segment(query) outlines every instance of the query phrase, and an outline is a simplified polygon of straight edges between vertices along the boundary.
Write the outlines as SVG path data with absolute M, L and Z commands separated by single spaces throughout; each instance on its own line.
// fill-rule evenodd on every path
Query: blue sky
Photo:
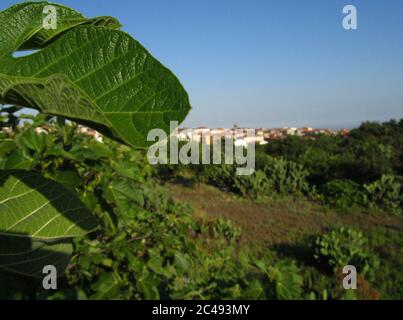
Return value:
M 234 124 L 257 127 L 262 126 L 274 127 L 284 126 L 348 127 L 357 125 L 364 120 L 384 120 L 403 117 L 403 1 L 399 0 L 321 0 L 146 0 L 61 0 L 57 2 L 73 7 L 89 17 L 100 15 L 111 15 L 117 17 L 123 25 L 123 29 L 139 41 L 177 75 L 189 93 L 193 108 L 184 125 L 230 126 Z M 345 31 L 342 26 L 343 8 L 347 4 L 355 5 L 358 12 L 358 30 Z M 0 8 L 4 9 L 19 1 L 1 0 Z

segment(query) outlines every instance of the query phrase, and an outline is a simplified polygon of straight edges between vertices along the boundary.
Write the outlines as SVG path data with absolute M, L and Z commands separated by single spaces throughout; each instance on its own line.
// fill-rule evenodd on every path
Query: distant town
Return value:
M 314 139 L 319 135 L 338 135 L 347 136 L 349 133 L 349 129 L 344 129 L 336 130 L 325 128 L 318 128 L 306 127 L 298 128 L 294 127 L 272 128 L 252 128 L 240 127 L 234 124 L 233 128 L 210 128 L 203 126 L 195 128 L 191 128 L 179 127 L 175 133 L 180 141 L 188 141 L 201 142 L 204 136 L 204 141 L 209 144 L 215 137 L 219 138 L 232 137 L 235 139 L 235 143 L 239 145 L 246 145 L 250 143 L 261 144 L 266 144 L 271 140 L 282 139 L 290 135 L 302 137 L 308 139 Z M 254 135 L 252 136 L 248 135 L 248 131 L 254 130 Z
M 252 143 L 263 145 L 268 143 L 271 140 L 282 139 L 290 135 L 302 137 L 308 139 L 314 139 L 319 135 L 338 135 L 347 136 L 349 133 L 349 129 L 344 129 L 336 130 L 325 128 L 318 128 L 306 127 L 298 128 L 294 127 L 272 128 L 254 128 L 240 127 L 235 125 L 231 128 L 210 128 L 203 126 L 192 128 L 179 127 L 173 134 L 175 136 L 181 141 L 204 142 L 210 145 L 214 139 L 220 139 L 228 137 L 234 138 L 235 142 L 235 145 L 245 145 Z M 97 141 L 102 142 L 103 138 L 101 134 L 95 130 L 84 126 L 80 125 L 76 128 L 78 132 L 84 134 L 94 137 Z M 34 130 L 38 134 L 42 133 L 49 134 L 52 130 L 52 125 L 47 124 L 38 127 Z M 2 132 L 10 134 L 12 133 L 11 128 L 6 127 L 1 129 Z M 250 132 L 254 132 L 251 136 Z

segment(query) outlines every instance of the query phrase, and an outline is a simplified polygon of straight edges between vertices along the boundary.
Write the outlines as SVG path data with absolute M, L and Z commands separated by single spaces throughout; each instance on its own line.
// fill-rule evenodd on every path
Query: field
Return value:
M 285 245 L 296 246 L 305 239 L 322 233 L 336 226 L 348 226 L 357 227 L 369 232 L 379 230 L 403 230 L 403 218 L 378 215 L 370 216 L 364 213 L 347 214 L 342 212 L 338 212 L 310 202 L 299 199 L 290 199 L 273 202 L 257 203 L 247 199 L 243 199 L 231 194 L 223 192 L 212 186 L 201 184 L 184 186 L 180 183 L 167 183 L 166 187 L 170 195 L 177 201 L 191 206 L 195 216 L 204 219 L 214 219 L 218 217 L 228 218 L 243 230 L 242 237 L 244 241 L 256 242 L 265 246 Z
M 218 217 L 226 217 L 242 229 L 242 241 L 249 246 L 257 248 L 265 247 L 276 252 L 280 256 L 293 258 L 307 265 L 315 266 L 310 243 L 317 236 L 337 227 L 344 226 L 363 230 L 369 238 L 377 253 L 384 259 L 378 272 L 387 276 L 381 281 L 385 281 L 384 290 L 394 294 L 390 295 L 385 292 L 383 298 L 393 298 L 400 299 L 402 281 L 399 270 L 402 266 L 403 219 L 401 217 L 380 215 L 370 215 L 358 212 L 351 213 L 328 208 L 305 200 L 289 198 L 277 201 L 269 201 L 258 203 L 221 191 L 214 187 L 204 184 L 195 184 L 182 177 L 174 182 L 167 183 L 165 186 L 172 197 L 178 201 L 189 205 L 192 209 L 194 216 L 200 219 L 214 220 Z M 367 288 L 373 294 L 368 297 L 368 292 L 362 292 L 361 298 L 379 299 L 380 295 Z

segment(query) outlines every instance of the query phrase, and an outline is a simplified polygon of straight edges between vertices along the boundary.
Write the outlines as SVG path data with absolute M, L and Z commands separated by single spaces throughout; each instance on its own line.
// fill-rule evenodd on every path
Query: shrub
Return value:
M 367 194 L 368 200 L 367 204 L 371 207 L 376 206 L 385 210 L 393 213 L 398 214 L 402 212 L 402 202 L 403 198 L 402 193 L 402 188 L 401 184 L 397 182 L 395 177 L 391 175 L 383 175 L 380 179 L 370 184 L 364 186 Z
M 272 185 L 270 181 L 263 170 L 256 170 L 252 175 L 244 176 L 235 176 L 234 187 L 239 194 L 245 197 L 256 198 L 263 195 L 268 195 L 269 191 L 273 191 Z
M 266 275 L 268 282 L 265 284 L 264 289 L 268 294 L 268 298 L 277 299 L 302 299 L 302 293 L 303 279 L 297 266 L 293 260 L 281 260 L 270 266 L 264 258 L 256 261 L 255 262 L 256 267 Z
M 309 192 L 309 185 L 306 179 L 309 173 L 304 169 L 302 165 L 296 163 L 291 161 L 288 161 L 282 158 L 271 158 L 268 162 L 264 170 L 268 179 L 272 183 L 274 188 L 278 193 L 283 194 L 301 194 Z
M 236 169 L 235 165 L 221 164 L 219 165 L 210 164 L 206 165 L 202 165 L 201 174 L 203 177 L 202 181 L 210 184 L 222 190 L 227 191 L 234 191 L 234 186 L 236 174 Z M 201 166 L 196 165 L 191 167 L 194 173 L 196 168 Z
M 364 194 L 361 190 L 360 185 L 350 180 L 332 180 L 324 185 L 322 189 L 323 199 L 325 203 L 334 206 L 338 208 L 347 209 L 355 206 L 364 204 Z
M 368 251 L 368 240 L 364 237 L 363 233 L 354 229 L 350 228 L 341 227 L 319 237 L 314 241 L 314 257 L 318 262 L 324 266 L 335 270 L 343 267 L 346 265 L 354 265 L 357 269 L 358 272 L 364 275 L 372 276 L 375 269 L 379 266 L 379 262 L 374 253 Z
M 291 161 L 288 161 L 281 158 L 266 157 L 266 161 L 263 170 L 256 170 L 255 173 L 249 176 L 235 176 L 234 186 L 236 191 L 242 195 L 254 198 L 263 197 L 270 197 L 274 193 L 281 195 L 301 195 L 310 193 L 311 189 L 306 179 L 308 173 L 302 166 Z

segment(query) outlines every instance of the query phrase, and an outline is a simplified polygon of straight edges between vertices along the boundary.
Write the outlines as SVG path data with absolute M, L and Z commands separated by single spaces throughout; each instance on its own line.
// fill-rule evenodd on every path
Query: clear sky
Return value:
M 177 75 L 189 93 L 193 108 L 184 125 L 230 126 L 234 124 L 257 127 L 298 126 L 347 127 L 354 126 L 365 120 L 384 120 L 403 117 L 403 0 L 277 0 L 60 0 L 55 1 L 72 7 L 90 17 L 100 15 L 113 15 L 121 21 L 124 30 L 142 43 L 157 58 Z M 342 26 L 343 7 L 348 4 L 356 5 L 358 13 L 358 30 L 344 30 Z M 20 1 L 1 0 L 0 8 L 4 9 Z

